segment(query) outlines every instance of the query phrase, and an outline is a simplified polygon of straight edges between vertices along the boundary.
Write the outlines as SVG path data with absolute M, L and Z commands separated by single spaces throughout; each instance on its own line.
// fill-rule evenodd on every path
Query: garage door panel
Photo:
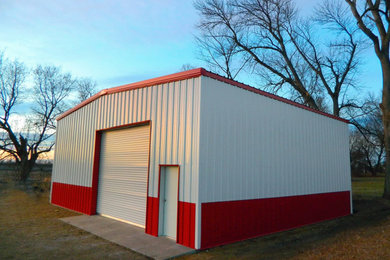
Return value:
M 105 183 L 102 187 L 103 190 L 111 193 L 126 194 L 141 194 L 140 196 L 146 196 L 144 191 L 140 191 L 145 185 L 146 184 L 142 182 L 129 186 L 131 185 L 126 185 L 122 183 L 118 182 L 108 182 L 110 183 Z M 115 187 L 112 186 L 116 185 L 115 186 Z
M 115 150 L 114 151 L 106 150 L 109 155 L 104 157 L 109 157 L 114 160 L 117 161 L 121 161 L 126 160 L 126 161 L 130 159 L 136 162 L 135 158 L 140 160 L 139 163 L 143 163 L 143 164 L 147 163 L 147 160 L 145 160 L 145 155 L 147 155 L 147 152 L 141 152 L 136 150 L 132 151 L 128 151 L 127 148 L 122 146 L 122 147 L 115 148 Z M 122 150 L 126 150 L 126 155 L 125 157 L 122 151 Z M 134 144 L 134 146 L 137 146 L 139 144 Z
M 149 155 L 149 126 L 140 126 L 131 128 L 103 132 L 101 142 L 101 149 L 99 175 L 97 210 L 98 213 L 143 226 L 145 225 L 147 190 L 148 159 Z
M 136 210 L 141 210 L 145 207 L 144 206 L 142 198 L 143 198 L 142 194 L 132 193 L 116 193 L 114 192 L 107 195 L 105 199 L 110 199 L 114 201 L 109 205 L 108 206 L 110 207 L 102 207 L 102 209 L 109 209 L 114 206 L 118 205 L 121 207 L 128 208 Z M 127 202 L 129 201 L 124 198 L 124 196 L 132 196 L 134 201 L 130 204 Z M 134 197 L 139 197 L 138 200 Z
M 120 176 L 110 176 L 110 178 L 108 178 L 102 181 L 102 185 L 110 184 L 114 182 L 115 182 L 119 185 L 123 184 L 124 185 L 131 185 L 134 183 L 139 183 L 146 184 L 146 182 L 143 178 L 142 176 L 137 176 L 133 178 L 129 178 L 129 177 L 121 179 Z M 122 183 L 125 181 L 130 181 L 133 182 L 128 184 L 126 183 Z
M 135 169 L 137 170 L 122 168 L 124 167 L 115 167 L 115 172 L 105 173 L 104 179 L 102 179 L 103 181 L 108 180 L 145 180 L 144 175 L 145 171 L 147 171 L 147 168 L 143 169 Z M 130 172 L 133 174 L 129 175 L 123 175 L 122 172 Z
M 125 162 L 124 163 L 123 161 L 123 165 L 119 165 L 112 162 L 106 164 L 105 166 L 109 166 L 109 170 L 108 168 L 104 176 L 116 175 L 114 174 L 121 173 L 117 171 L 118 169 L 130 171 L 135 173 L 133 174 L 140 174 L 144 173 L 145 170 L 147 170 L 147 166 L 135 166 L 130 168 L 125 165 L 124 165 L 125 163 L 129 163 L 129 161 Z

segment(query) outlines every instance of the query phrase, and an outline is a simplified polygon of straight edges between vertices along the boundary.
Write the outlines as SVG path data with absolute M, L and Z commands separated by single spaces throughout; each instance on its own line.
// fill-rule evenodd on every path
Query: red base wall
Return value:
M 274 198 L 235 201 L 202 203 L 201 208 L 201 248 L 203 249 L 250 238 L 293 228 L 313 223 L 348 215 L 350 214 L 350 191 L 338 192 Z
M 196 208 L 195 207 L 195 203 L 191 203 L 179 201 L 178 208 L 178 213 L 177 236 L 177 243 L 181 244 L 188 247 L 195 248 L 195 212 Z
M 92 203 L 92 188 L 90 187 L 81 186 L 61 183 L 53 182 L 51 196 L 51 203 L 56 205 L 76 211 L 89 215 L 96 214 L 93 210 Z
M 89 215 L 96 214 L 96 199 L 93 199 L 94 193 L 92 187 L 87 187 L 75 185 L 53 182 L 51 198 L 51 203 L 69 209 Z M 178 208 L 177 243 L 193 248 L 195 247 L 195 204 L 193 203 L 184 202 L 178 201 Z M 145 232 L 151 235 L 158 236 L 159 208 L 159 199 L 154 197 L 148 197 L 147 200 L 146 224 Z
M 147 200 L 147 204 L 146 221 L 146 225 L 145 233 L 155 236 L 158 236 L 158 232 L 159 212 L 159 199 L 155 197 L 149 197 L 148 195 Z

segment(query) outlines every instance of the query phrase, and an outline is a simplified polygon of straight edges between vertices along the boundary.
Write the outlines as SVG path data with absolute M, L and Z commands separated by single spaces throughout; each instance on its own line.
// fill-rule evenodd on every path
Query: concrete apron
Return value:
M 156 237 L 149 235 L 144 232 L 144 229 L 133 225 L 97 215 L 90 216 L 84 215 L 69 217 L 59 219 L 64 222 L 91 233 L 109 241 L 120 245 L 146 256 L 156 259 L 166 259 L 195 252 L 195 250 L 178 244 L 173 240 L 163 237 Z

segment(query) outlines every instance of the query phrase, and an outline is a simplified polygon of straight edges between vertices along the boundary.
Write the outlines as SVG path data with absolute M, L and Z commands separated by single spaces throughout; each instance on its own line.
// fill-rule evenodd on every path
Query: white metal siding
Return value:
M 179 200 L 189 202 L 197 202 L 198 176 L 199 109 L 200 97 L 200 77 L 190 79 L 179 81 L 111 94 L 103 96 L 58 121 L 56 152 L 56 158 L 54 163 L 52 181 L 77 185 L 91 187 L 95 136 L 95 130 L 103 129 L 147 120 L 151 120 L 150 174 L 149 178 L 149 196 L 157 197 L 159 164 L 180 164 L 180 185 Z
M 53 167 L 52 182 L 64 183 L 92 187 L 92 173 L 95 137 L 96 130 L 149 120 L 151 121 L 149 182 L 148 196 L 158 197 L 158 173 L 160 164 L 176 164 L 180 166 L 179 201 L 198 203 L 198 197 L 199 121 L 200 104 L 201 77 L 189 79 L 106 95 L 101 97 L 58 121 L 57 130 L 57 141 L 55 151 L 56 155 Z M 199 213 L 197 208 L 196 217 L 196 230 L 199 229 Z M 196 231 L 196 248 L 199 248 L 199 233 Z
M 149 145 L 149 125 L 145 126 L 140 126 L 117 130 L 107 131 L 102 134 L 101 147 L 98 188 L 97 207 L 97 212 L 101 214 L 106 215 L 142 226 L 145 226 L 147 187 L 148 161 Z
M 236 87 L 207 77 L 202 77 L 202 83 L 200 135 L 199 198 L 200 202 L 211 202 L 287 196 L 350 190 L 350 178 L 348 140 L 348 127 L 346 123 L 336 120 L 248 91 Z

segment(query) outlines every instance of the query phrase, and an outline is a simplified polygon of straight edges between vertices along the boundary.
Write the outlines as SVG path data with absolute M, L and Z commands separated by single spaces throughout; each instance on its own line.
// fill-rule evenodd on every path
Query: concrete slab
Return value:
M 68 217 L 59 219 L 64 222 L 91 233 L 107 240 L 125 247 L 144 255 L 156 259 L 167 259 L 178 256 L 195 252 L 195 250 L 178 244 L 175 241 L 165 237 L 155 237 L 144 233 L 144 229 L 136 226 L 98 215 L 91 216 L 83 215 L 78 216 Z

